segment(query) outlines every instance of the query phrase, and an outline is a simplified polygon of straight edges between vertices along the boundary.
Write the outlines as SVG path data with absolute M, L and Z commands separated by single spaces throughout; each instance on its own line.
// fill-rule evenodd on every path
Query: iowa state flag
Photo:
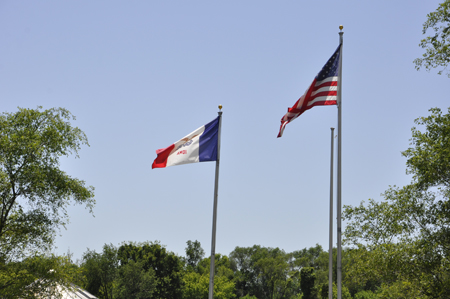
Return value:
M 205 125 L 199 128 L 173 144 L 166 148 L 156 150 L 157 156 L 152 165 L 152 168 L 163 168 L 171 166 L 192 163 L 211 161 L 216 161 L 217 159 L 218 136 L 220 115 L 217 118 Z

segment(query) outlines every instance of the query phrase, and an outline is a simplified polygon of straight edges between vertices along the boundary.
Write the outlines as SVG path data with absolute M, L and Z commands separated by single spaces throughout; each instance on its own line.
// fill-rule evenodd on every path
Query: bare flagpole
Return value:
M 333 181 L 334 147 L 334 128 L 330 128 L 331 130 L 331 146 L 330 169 L 330 209 L 329 232 L 329 293 L 329 299 L 332 299 L 332 294 L 333 296 L 332 290 L 333 266 L 332 268 L 333 262 L 332 258 L 333 240 Z
M 341 196 L 342 192 L 341 161 L 342 132 L 342 123 L 341 119 L 342 113 L 342 67 L 343 45 L 343 31 L 342 33 L 343 26 L 340 24 L 339 29 L 340 43 L 341 47 L 339 59 L 338 87 L 337 94 L 338 116 L 338 146 L 337 155 L 338 153 L 337 162 L 337 298 L 340 299 L 342 298 L 342 289 L 341 285 L 342 281 L 342 266 L 341 259 L 342 261 L 341 242 L 341 209 L 342 203 Z
M 210 273 L 209 290 L 209 294 L 208 298 L 213 299 L 214 287 L 215 260 L 215 254 L 216 232 L 217 213 L 218 193 L 218 185 L 219 173 L 220 151 L 221 132 L 222 112 L 222 105 L 219 105 L 218 107 L 220 111 L 218 112 L 219 118 L 218 140 L 217 147 L 217 154 L 216 165 L 215 178 L 214 197 L 213 218 L 212 231 L 211 252 Z

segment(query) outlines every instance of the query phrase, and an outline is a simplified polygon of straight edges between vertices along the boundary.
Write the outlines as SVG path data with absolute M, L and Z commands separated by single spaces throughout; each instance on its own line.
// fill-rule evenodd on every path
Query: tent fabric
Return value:
M 36 297 L 40 299 L 97 299 L 99 298 L 95 296 L 77 286 L 73 284 L 72 284 L 70 288 L 63 286 L 62 286 L 58 284 L 56 287 L 56 293 L 59 294 L 55 296 L 43 295 L 36 294 Z

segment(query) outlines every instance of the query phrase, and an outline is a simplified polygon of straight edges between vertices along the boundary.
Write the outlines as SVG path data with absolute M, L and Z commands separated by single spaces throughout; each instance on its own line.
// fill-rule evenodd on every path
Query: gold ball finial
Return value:
M 221 110 L 222 109 L 222 105 L 220 105 L 217 107 Z
M 343 27 L 344 28 L 342 24 L 341 26 L 340 24 L 339 28 L 342 32 Z

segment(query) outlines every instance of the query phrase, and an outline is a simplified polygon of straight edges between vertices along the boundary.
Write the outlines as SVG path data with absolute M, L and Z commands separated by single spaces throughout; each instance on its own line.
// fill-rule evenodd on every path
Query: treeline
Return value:
M 343 242 L 346 247 L 343 251 L 342 269 L 343 277 L 342 298 L 368 299 L 375 298 L 450 298 L 450 107 L 446 114 L 437 108 L 432 108 L 429 116 L 416 119 L 415 123 L 426 131 L 412 127 L 411 147 L 402 153 L 407 159 L 407 173 L 412 175 L 411 183 L 403 187 L 389 187 L 381 201 L 370 200 L 355 207 L 345 205 L 343 217 L 346 222 Z M 117 248 L 111 245 L 104 246 L 104 253 L 86 252 L 79 267 L 86 278 L 85 287 L 102 298 L 127 298 L 207 298 L 209 275 L 209 259 L 204 257 L 204 252 L 199 243 L 188 241 L 185 257 L 178 257 L 157 243 L 133 244 L 124 244 Z M 328 298 L 328 253 L 318 246 L 288 253 L 278 248 L 267 248 L 256 245 L 248 248 L 237 247 L 227 256 L 217 255 L 215 286 L 215 298 L 287 298 L 298 298 L 309 299 Z M 100 269 L 102 258 L 115 264 L 103 264 L 112 273 L 103 280 L 104 270 L 89 270 L 89 264 L 98 265 L 91 269 Z M 139 286 L 145 286 L 154 297 L 139 297 L 130 293 L 144 290 Z M 128 275 L 130 266 L 142 275 L 132 280 Z M 162 296 L 168 283 L 176 283 L 169 288 L 174 293 Z M 333 282 L 337 272 L 333 269 Z
M 179 256 L 169 251 L 158 242 L 124 243 L 117 247 L 111 244 L 104 244 L 102 252 L 87 250 L 77 264 L 77 271 L 73 271 L 73 282 L 77 284 L 101 299 L 150 298 L 168 298 L 199 299 L 208 297 L 210 270 L 210 257 L 206 257 L 199 241 L 188 241 L 184 256 Z M 255 245 L 251 247 L 237 247 L 228 255 L 215 254 L 214 299 L 244 298 L 273 299 L 278 298 L 328 298 L 328 252 L 324 251 L 320 245 L 288 253 L 278 248 L 271 248 Z M 349 291 L 344 287 L 344 298 L 351 298 Z M 336 280 L 336 269 L 333 268 L 333 279 Z M 335 250 L 333 256 L 336 261 Z

